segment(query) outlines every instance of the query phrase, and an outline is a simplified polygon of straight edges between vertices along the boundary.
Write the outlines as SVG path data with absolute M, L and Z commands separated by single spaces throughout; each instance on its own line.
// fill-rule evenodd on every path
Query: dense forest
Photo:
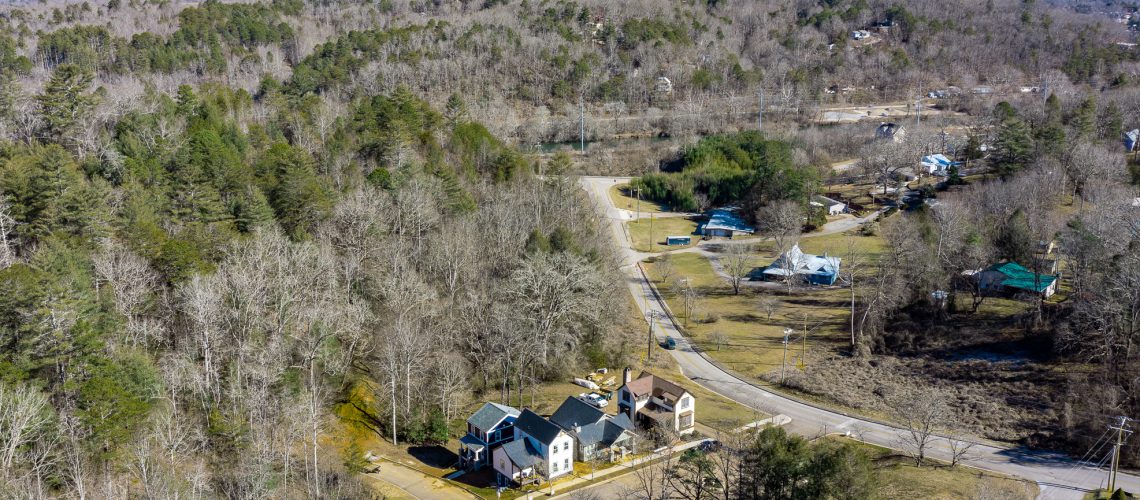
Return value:
M 41 82 L 60 64 L 74 64 L 93 73 L 110 88 L 138 91 L 148 82 L 171 92 L 178 84 L 220 80 L 254 93 L 279 87 L 287 96 L 331 95 L 341 102 L 406 86 L 441 109 L 450 94 L 463 94 L 473 118 L 487 123 L 497 135 L 527 141 L 564 140 L 576 133 L 577 100 L 590 104 L 590 136 L 645 132 L 647 127 L 672 133 L 715 132 L 725 111 L 754 110 L 757 89 L 764 88 L 768 105 L 775 114 L 795 116 L 825 105 L 912 99 L 945 85 L 1034 86 L 1064 89 L 1073 84 L 1122 89 L 1130 87 L 1138 70 L 1136 50 L 1114 43 L 1128 38 L 1104 16 L 1024 1 L 894 2 L 861 0 L 777 2 L 675 2 L 662 9 L 658 2 L 525 1 L 519 2 L 307 2 L 292 0 L 239 4 L 210 1 L 197 5 L 118 1 L 16 6 L 0 13 L 0 69 L 23 80 Z M 851 39 L 852 30 L 873 30 L 873 43 Z
M 504 400 L 519 397 L 526 386 L 561 374 L 589 358 L 601 366 L 625 349 L 601 340 L 615 326 L 614 289 L 607 247 L 600 246 L 590 211 L 567 180 L 538 180 L 531 162 L 461 115 L 440 113 L 405 89 L 355 100 L 335 117 L 320 96 L 296 98 L 274 90 L 257 96 L 221 85 L 181 86 L 172 96 L 149 89 L 137 106 L 94 126 L 91 118 L 108 98 L 83 65 L 61 64 L 34 100 L 31 135 L 10 137 L 0 150 L 0 226 L 2 230 L 0 400 L 4 408 L 4 497 L 38 497 L 69 492 L 105 497 L 215 494 L 232 497 L 284 496 L 300 490 L 316 497 L 359 498 L 356 481 L 320 443 L 330 407 L 363 379 L 374 385 L 380 432 L 394 440 L 426 441 L 442 432 L 472 389 L 501 391 Z
M 1024 325 L 1055 359 L 1089 368 L 1065 381 L 1066 394 L 1047 402 L 1051 425 L 1026 441 L 1082 449 L 1102 430 L 1101 409 L 1138 414 L 1140 388 L 1140 223 L 1126 202 L 1140 181 L 1140 168 L 1120 154 L 1119 135 L 1140 111 L 1140 58 L 1123 28 L 1094 13 L 1024 0 L 894 2 L 881 0 L 707 1 L 268 1 L 244 3 L 111 0 L 0 4 L 0 496 L 7 498 L 92 497 L 358 498 L 367 496 L 352 464 L 325 442 L 336 408 L 367 395 L 375 432 L 391 442 L 440 443 L 473 396 L 522 406 L 526 392 L 586 368 L 622 365 L 645 343 L 642 325 L 631 325 L 625 283 L 591 206 L 572 177 L 581 167 L 569 153 L 532 154 L 521 146 L 577 137 L 579 109 L 589 138 L 647 135 L 705 136 L 660 159 L 667 168 L 633 183 L 647 197 L 686 211 L 736 203 L 755 221 L 786 208 L 796 231 L 821 219 L 807 204 L 827 180 L 828 154 L 859 155 L 859 174 L 892 183 L 901 158 L 923 151 L 935 135 L 914 130 L 907 143 L 861 149 L 838 128 L 801 134 L 792 122 L 829 105 L 910 100 L 944 86 L 1046 86 L 1053 93 L 1015 96 L 996 106 L 972 94 L 946 100 L 945 111 L 960 114 L 970 137 L 962 156 L 994 170 L 993 181 L 923 195 L 941 201 L 871 226 L 891 243 L 872 280 L 852 284 L 852 356 L 908 355 L 954 342 L 953 315 L 931 302 L 930 290 L 957 289 L 963 272 L 1002 257 L 1044 267 L 1036 245 L 1057 239 L 1074 289 L 1063 305 L 1039 303 Z M 842 447 L 814 446 L 782 435 L 740 446 L 755 456 L 795 456 L 836 476 L 860 472 L 844 489 L 853 499 L 870 490 L 867 460 Z M 742 481 L 735 488 L 839 496 L 808 470 L 802 480 Z M 783 130 L 737 133 L 732 117 L 751 119 L 758 90 Z M 874 44 L 852 40 L 852 30 L 872 30 Z M 708 467 L 693 453 L 685 466 Z

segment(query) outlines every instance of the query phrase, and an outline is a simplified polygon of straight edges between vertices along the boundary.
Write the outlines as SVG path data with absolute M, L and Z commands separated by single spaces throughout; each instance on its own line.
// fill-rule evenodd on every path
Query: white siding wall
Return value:
M 543 449 L 540 450 L 547 461 L 547 468 L 548 477 L 554 478 L 571 473 L 574 459 L 574 446 L 573 439 L 565 433 L 561 433 L 554 439 L 551 449 Z M 557 453 L 552 453 L 550 450 L 557 447 Z M 554 464 L 557 463 L 557 471 L 554 471 Z

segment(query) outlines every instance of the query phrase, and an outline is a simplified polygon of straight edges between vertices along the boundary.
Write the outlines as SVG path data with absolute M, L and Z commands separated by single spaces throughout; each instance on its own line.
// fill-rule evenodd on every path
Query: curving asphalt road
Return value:
M 663 305 L 654 294 L 637 263 L 650 254 L 633 251 L 623 222 L 633 219 L 633 213 L 613 206 L 607 189 L 616 183 L 628 182 L 629 177 L 583 177 L 579 180 L 600 210 L 617 248 L 628 286 L 645 318 L 657 318 L 655 334 L 662 340 L 671 336 L 677 343 L 677 349 L 666 351 L 674 356 L 685 376 L 702 386 L 752 408 L 772 414 L 785 414 L 793 420 L 786 426 L 790 431 L 811 436 L 834 432 L 848 432 L 868 443 L 898 449 L 903 430 L 883 423 L 798 401 L 749 383 L 722 369 L 694 349 L 667 318 Z M 1064 454 L 1018 447 L 1011 448 L 978 443 L 962 461 L 962 465 L 1024 478 L 1038 484 L 1043 499 L 1081 499 L 1086 491 L 1104 486 L 1107 481 L 1107 472 L 1092 465 L 1078 462 Z M 952 454 L 946 439 L 938 439 L 930 447 L 928 454 L 931 458 L 949 461 Z M 1118 486 L 1130 491 L 1140 491 L 1140 477 L 1121 473 L 1117 481 Z

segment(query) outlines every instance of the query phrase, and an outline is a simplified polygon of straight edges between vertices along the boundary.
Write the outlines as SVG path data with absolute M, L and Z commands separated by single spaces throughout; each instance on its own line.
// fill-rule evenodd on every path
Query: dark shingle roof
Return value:
M 525 469 L 533 466 L 542 458 L 541 454 L 525 439 L 521 439 L 504 444 L 502 447 L 508 458 L 514 464 L 520 469 Z
M 524 409 L 516 420 L 515 428 L 524 432 L 536 440 L 545 444 L 550 444 L 561 431 L 561 428 L 548 420 L 528 409 Z
M 635 427 L 626 415 L 620 414 L 616 417 L 610 417 L 598 409 L 574 397 L 568 397 L 550 419 L 575 437 L 583 445 L 590 445 L 599 443 L 607 447 L 613 445 L 622 435 L 626 431 L 631 431 Z
M 490 432 L 496 424 L 500 422 L 506 417 L 517 417 L 520 413 L 518 409 L 508 406 L 487 402 L 466 421 L 485 432 Z
M 568 397 L 550 418 L 550 421 L 566 430 L 571 430 L 576 426 L 586 426 L 597 422 L 603 419 L 605 415 L 603 412 L 589 404 L 574 397 Z

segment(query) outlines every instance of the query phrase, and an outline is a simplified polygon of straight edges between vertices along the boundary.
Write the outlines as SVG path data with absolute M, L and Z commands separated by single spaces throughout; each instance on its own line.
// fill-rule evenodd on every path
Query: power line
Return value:
M 1099 454 L 1110 441 L 1103 439 L 1109 436 L 1110 429 L 1106 429 L 1093 445 L 1090 446 L 1088 451 L 1070 468 L 1058 476 L 1060 479 L 1067 482 L 1073 482 L 1078 471 L 1084 466 L 1086 461 L 1090 460 Z
M 1109 429 L 1116 431 L 1116 438 L 1113 449 L 1112 458 L 1112 465 L 1109 478 L 1109 490 L 1110 494 L 1115 491 L 1116 479 L 1120 463 L 1120 450 L 1123 445 L 1124 439 L 1133 432 L 1128 428 L 1128 424 L 1131 419 L 1125 416 L 1119 416 L 1117 422 L 1116 426 L 1110 426 Z

